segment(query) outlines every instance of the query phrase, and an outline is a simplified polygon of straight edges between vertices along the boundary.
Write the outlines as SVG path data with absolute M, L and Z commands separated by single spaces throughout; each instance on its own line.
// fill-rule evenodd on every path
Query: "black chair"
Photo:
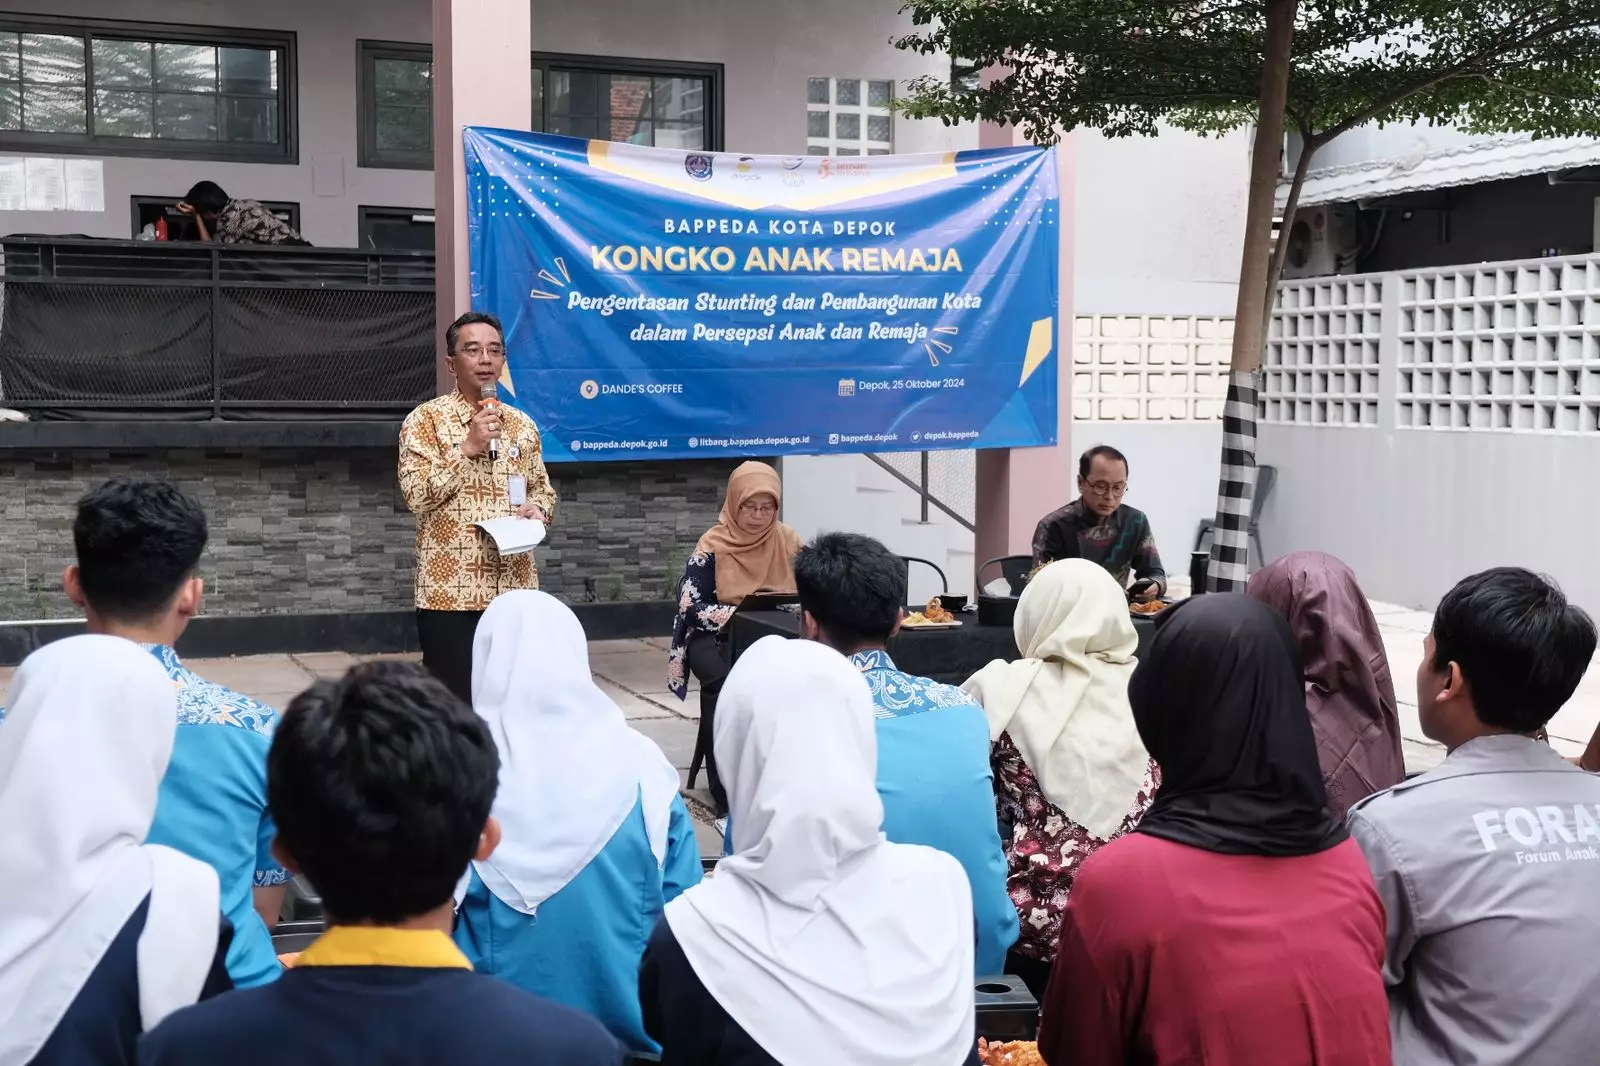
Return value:
M 991 567 L 998 564 L 1003 578 L 1007 583 L 1012 596 L 1020 596 L 1026 584 L 1027 579 L 1034 567 L 1033 557 L 1026 555 L 1015 555 L 990 559 L 981 564 L 975 573 L 975 592 L 981 596 L 984 588 L 983 573 Z
M 942 594 L 949 594 L 949 586 L 946 574 L 937 564 L 929 560 L 918 557 L 906 556 L 899 556 L 906 565 L 907 575 L 907 589 L 910 589 L 910 568 L 912 563 L 921 564 L 930 568 L 937 574 L 940 584 Z
M 280 921 L 273 931 L 271 937 L 274 952 L 280 955 L 300 952 L 309 947 L 326 929 L 326 922 L 321 918 L 313 920 L 297 921 Z
M 1257 481 L 1252 501 L 1252 508 L 1248 528 L 1248 535 L 1261 565 L 1266 563 L 1260 536 L 1260 517 L 1276 483 L 1278 472 L 1275 466 L 1262 465 L 1257 467 Z M 1215 519 L 1202 520 L 1198 529 L 1193 551 L 1199 552 L 1207 536 L 1214 534 Z

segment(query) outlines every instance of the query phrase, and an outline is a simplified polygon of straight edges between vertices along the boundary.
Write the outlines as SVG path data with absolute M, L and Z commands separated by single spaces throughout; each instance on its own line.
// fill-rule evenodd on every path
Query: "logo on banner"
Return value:
M 580 395 L 587 400 L 593 400 L 599 395 L 600 389 L 598 383 L 591 379 L 582 382 L 580 388 Z
M 784 157 L 779 161 L 783 172 L 781 180 L 784 185 L 791 188 L 800 187 L 805 184 L 805 179 L 799 172 L 805 161 L 804 157 Z
M 755 172 L 755 158 L 748 156 L 740 156 L 735 169 L 735 180 L 749 182 L 760 181 L 760 175 Z
M 825 158 L 818 165 L 818 178 L 827 179 L 833 177 L 859 177 L 871 175 L 871 167 L 863 162 L 842 162 L 835 158 Z
M 684 166 L 689 177 L 698 181 L 709 181 L 713 175 L 714 160 L 712 156 L 707 154 L 691 153 L 685 157 Z

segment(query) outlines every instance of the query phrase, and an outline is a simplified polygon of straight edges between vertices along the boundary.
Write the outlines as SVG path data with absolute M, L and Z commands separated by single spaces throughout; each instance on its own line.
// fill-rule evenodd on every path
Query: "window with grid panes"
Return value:
M 895 94 L 895 82 L 887 80 L 812 77 L 807 82 L 807 152 L 812 155 L 857 156 L 890 154 L 893 150 L 893 122 L 890 108 Z
M 359 46 L 361 84 L 359 98 L 361 139 L 358 149 L 358 166 L 409 169 L 432 169 L 432 65 L 431 46 L 372 41 L 360 41 Z
M 535 58 L 532 75 L 533 101 L 532 129 L 544 132 L 687 151 L 712 151 L 720 149 L 714 102 L 720 69 L 708 66 L 580 57 Z
M 291 90 L 292 37 L 250 31 L 197 31 L 192 28 L 135 23 L 66 20 L 34 21 L 0 16 L 0 149 L 293 162 Z

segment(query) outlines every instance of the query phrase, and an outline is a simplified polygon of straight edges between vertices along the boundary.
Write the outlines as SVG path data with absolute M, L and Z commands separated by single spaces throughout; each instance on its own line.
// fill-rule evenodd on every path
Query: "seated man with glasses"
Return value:
M 1126 588 L 1131 574 L 1135 581 L 1135 599 L 1153 599 L 1165 592 L 1167 581 L 1146 514 L 1122 502 L 1128 487 L 1128 464 L 1125 456 L 1113 447 L 1102 445 L 1091 448 L 1079 458 L 1078 498 L 1044 517 L 1038 524 L 1033 541 L 1034 566 L 1069 558 L 1082 558 L 1102 565 Z

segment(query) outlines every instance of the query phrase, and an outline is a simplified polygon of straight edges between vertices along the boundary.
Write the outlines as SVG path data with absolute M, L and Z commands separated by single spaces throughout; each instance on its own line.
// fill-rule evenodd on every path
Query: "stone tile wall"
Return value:
M 411 609 L 414 523 L 399 493 L 394 448 L 242 449 L 0 451 L 0 620 L 71 617 L 75 612 L 60 590 L 60 573 L 72 560 L 71 522 L 76 499 L 104 479 L 121 474 L 169 478 L 196 496 L 207 509 L 212 538 L 202 565 L 208 588 L 206 614 L 242 615 Z M 570 601 L 667 599 L 688 551 L 716 517 L 732 461 L 698 461 L 564 464 L 550 468 L 560 496 L 558 519 L 538 556 L 543 588 Z

